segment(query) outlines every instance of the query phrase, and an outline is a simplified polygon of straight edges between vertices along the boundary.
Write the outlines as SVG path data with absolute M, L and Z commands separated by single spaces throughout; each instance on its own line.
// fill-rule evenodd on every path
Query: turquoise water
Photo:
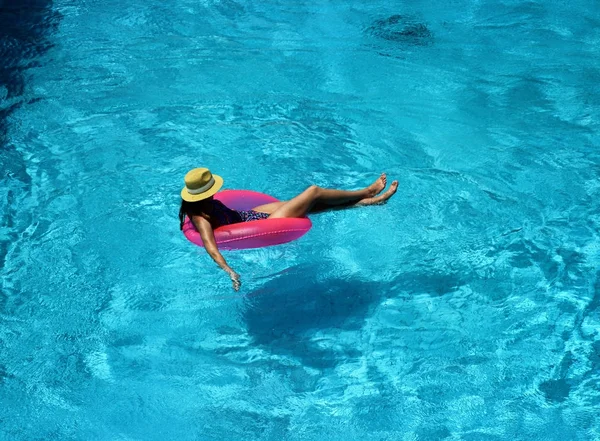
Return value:
M 154 1 L 38 1 L 20 9 L 0 9 L 0 263 L 0 440 L 600 440 L 600 141 L 600 10 L 594 1 L 324 2 Z M 224 254 L 243 280 L 239 294 L 203 251 L 187 242 L 177 228 L 178 195 L 186 170 L 205 165 L 224 177 L 226 188 L 254 189 L 287 199 L 310 184 L 354 189 L 368 184 L 384 171 L 401 186 L 388 205 L 313 216 L 313 230 L 295 243 L 270 248 Z

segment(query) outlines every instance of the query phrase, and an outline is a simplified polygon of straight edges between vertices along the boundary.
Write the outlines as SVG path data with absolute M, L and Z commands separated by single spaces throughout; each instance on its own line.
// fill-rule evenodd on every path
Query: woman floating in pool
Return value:
M 360 190 L 350 191 L 326 189 L 313 185 L 309 187 L 301 193 L 290 200 L 274 202 L 254 207 L 252 210 L 238 211 L 229 208 L 213 197 L 223 185 L 223 179 L 217 175 L 213 175 L 207 168 L 197 168 L 188 172 L 185 177 L 185 186 L 181 192 L 182 201 L 179 216 L 182 230 L 187 215 L 200 234 L 202 241 L 207 252 L 220 267 L 229 274 L 235 290 L 240 289 L 240 277 L 227 263 L 219 251 L 214 236 L 214 230 L 222 226 L 262 219 L 289 218 L 300 218 L 312 213 L 333 209 L 380 204 L 388 200 L 397 191 L 398 181 L 393 181 L 388 190 L 382 193 L 386 186 L 387 180 L 386 175 L 382 174 L 369 186 Z

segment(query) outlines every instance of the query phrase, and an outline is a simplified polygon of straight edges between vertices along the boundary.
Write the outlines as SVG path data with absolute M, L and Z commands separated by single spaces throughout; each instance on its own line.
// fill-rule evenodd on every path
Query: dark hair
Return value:
M 186 215 L 191 221 L 192 216 L 197 216 L 207 214 L 209 210 L 208 209 L 212 203 L 212 197 L 195 202 L 189 202 L 182 199 L 179 214 L 180 228 L 182 231 L 185 220 Z

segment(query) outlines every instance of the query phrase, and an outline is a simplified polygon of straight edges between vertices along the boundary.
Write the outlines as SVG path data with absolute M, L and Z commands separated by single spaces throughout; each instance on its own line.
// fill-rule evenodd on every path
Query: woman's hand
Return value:
M 241 283 L 240 276 L 236 273 L 233 271 L 232 270 L 229 274 L 232 282 L 233 288 L 236 292 L 237 291 L 240 289 Z

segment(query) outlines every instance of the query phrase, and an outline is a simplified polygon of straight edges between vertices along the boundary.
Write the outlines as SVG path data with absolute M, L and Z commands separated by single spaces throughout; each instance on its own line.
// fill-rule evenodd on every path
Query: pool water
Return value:
M 600 434 L 600 11 L 595 1 L 556 2 L 501 0 L 434 2 L 347 2 L 117 1 L 34 0 L 0 9 L 0 263 L 0 440 L 599 440 Z M 401 185 L 387 205 L 315 215 L 311 232 L 297 241 L 276 247 L 224 253 L 228 263 L 242 276 L 242 289 L 235 293 L 226 274 L 179 232 L 177 215 L 185 171 L 203 165 L 224 177 L 226 188 L 251 189 L 287 199 L 311 184 L 350 189 L 366 186 L 384 171 Z

